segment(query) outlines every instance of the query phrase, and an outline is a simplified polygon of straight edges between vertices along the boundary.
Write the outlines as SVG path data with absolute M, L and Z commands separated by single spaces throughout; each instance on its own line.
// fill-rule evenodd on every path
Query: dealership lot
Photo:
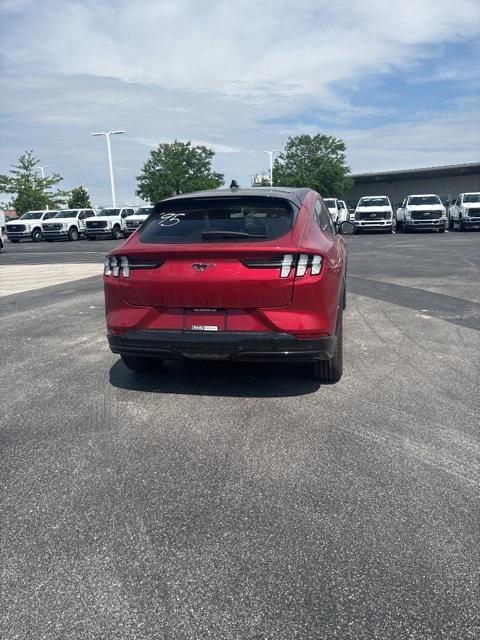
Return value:
M 479 485 L 478 394 L 480 338 L 480 236 L 479 232 L 405 235 L 362 235 L 349 238 L 349 293 L 345 321 L 345 373 L 339 385 L 321 386 L 310 377 L 308 366 L 183 362 L 165 363 L 152 377 L 130 373 L 108 349 L 105 337 L 101 272 L 104 255 L 117 241 L 8 244 L 0 257 L 0 414 L 2 527 L 0 533 L 1 595 L 0 638 L 133 638 L 382 639 L 479 638 Z

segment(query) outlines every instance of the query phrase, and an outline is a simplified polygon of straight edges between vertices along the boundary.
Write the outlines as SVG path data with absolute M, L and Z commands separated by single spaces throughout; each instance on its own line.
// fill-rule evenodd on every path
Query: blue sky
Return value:
M 88 0 L 0 0 L 0 172 L 4 173 L 23 150 L 32 148 L 49 170 L 62 173 L 66 189 L 83 183 L 90 190 L 95 205 L 110 204 L 105 141 L 89 135 L 94 130 L 124 129 L 127 133 L 112 140 L 118 201 L 134 204 L 135 177 L 155 144 L 180 139 L 209 145 L 216 151 L 215 168 L 247 185 L 252 174 L 268 168 L 264 149 L 281 149 L 290 135 L 322 132 L 339 136 L 347 142 L 349 164 L 354 172 L 396 169 L 480 161 L 480 6 L 477 0 L 436 0 L 351 0 L 266 0 L 260 5 L 253 0 L 240 0 L 233 4 L 202 0 L 110 0 L 99 3 Z

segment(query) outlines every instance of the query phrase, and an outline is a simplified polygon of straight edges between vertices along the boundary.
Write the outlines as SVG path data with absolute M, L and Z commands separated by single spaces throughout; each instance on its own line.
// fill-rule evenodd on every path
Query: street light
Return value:
M 48 168 L 48 165 L 39 165 L 39 170 L 41 171 L 42 179 L 43 181 L 45 178 L 45 169 Z M 49 209 L 49 205 L 47 204 L 46 203 L 46 207 L 47 211 Z M 44 192 L 44 189 L 43 190 Z
M 112 206 L 116 208 L 115 195 L 114 178 L 113 173 L 112 156 L 111 151 L 110 136 L 125 133 L 125 131 L 121 130 L 116 131 L 102 132 L 95 132 L 90 135 L 95 136 L 105 136 L 107 141 L 107 145 L 109 166 L 111 187 L 112 199 Z
M 279 152 L 279 150 L 266 150 L 265 153 L 269 155 L 269 161 L 270 181 L 270 185 L 272 188 L 273 184 L 273 156 L 274 154 Z

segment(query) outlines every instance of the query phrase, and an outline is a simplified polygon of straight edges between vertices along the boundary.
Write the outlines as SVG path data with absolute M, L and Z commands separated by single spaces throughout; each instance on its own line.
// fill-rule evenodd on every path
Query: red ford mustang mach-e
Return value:
M 310 189 L 293 189 L 280 187 L 205 191 L 171 198 L 157 204 L 148 219 L 125 243 L 109 253 L 105 261 L 104 277 L 108 339 L 111 350 L 119 354 L 128 368 L 144 372 L 156 361 L 166 359 L 190 359 L 313 362 L 313 375 L 322 381 L 337 382 L 342 375 L 342 318 L 346 294 L 346 244 L 338 233 L 320 196 Z M 339 231 L 350 234 L 354 227 L 346 221 Z

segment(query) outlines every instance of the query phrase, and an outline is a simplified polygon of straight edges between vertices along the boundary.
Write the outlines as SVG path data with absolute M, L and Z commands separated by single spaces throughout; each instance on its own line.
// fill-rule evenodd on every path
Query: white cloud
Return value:
M 401 105 L 376 101 L 375 83 L 384 77 L 426 81 L 437 79 L 445 82 L 445 96 L 454 95 L 447 83 L 459 77 L 468 83 L 475 71 L 459 67 L 459 59 L 448 60 L 448 65 L 435 64 L 444 45 L 471 42 L 480 34 L 479 0 L 457 0 L 453 10 L 450 0 L 281 0 L 239 0 L 234 4 L 196 0 L 105 0 L 101 3 L 86 0 L 41 0 L 5 0 L 1 5 L 2 55 L 10 69 L 0 88 L 2 111 L 7 114 L 2 127 L 1 172 L 26 148 L 34 148 L 44 161 L 64 174 L 67 188 L 82 183 L 93 191 L 96 203 L 108 203 L 109 191 L 104 144 L 89 135 L 94 129 L 125 129 L 127 134 L 114 142 L 117 190 L 122 201 L 132 201 L 136 177 L 151 148 L 161 141 L 189 140 L 215 149 L 215 169 L 226 173 L 226 183 L 233 177 L 246 185 L 250 175 L 266 168 L 265 148 L 281 148 L 290 134 L 324 131 L 346 139 L 350 164 L 355 171 L 387 169 L 478 160 L 478 105 L 468 97 L 453 102 L 444 113 L 419 112 L 416 117 L 403 115 Z M 301 114 L 318 114 L 316 125 L 307 125 Z M 369 124 L 363 129 L 357 125 L 362 117 Z M 260 124 L 275 118 L 280 124 Z M 429 61 L 429 78 L 423 62 Z
M 451 109 L 443 113 L 424 111 L 405 121 L 365 129 L 341 130 L 336 132 L 344 138 L 348 146 L 350 163 L 354 172 L 403 169 L 446 164 L 458 164 L 470 162 L 478 162 L 480 158 L 480 134 L 478 100 L 469 99 L 454 99 Z
M 478 0 L 457 0 L 454 12 L 450 0 L 392 0 L 385 2 L 381 0 L 336 0 L 265 0 L 260 7 L 255 0 L 241 0 L 233 4 L 179 0 L 146 0 L 93 3 L 75 0 L 60 4 L 55 0 L 44 0 L 38 6 L 32 20 L 7 35 L 7 56 L 10 49 L 12 60 L 33 61 L 41 68 L 67 74 L 83 74 L 115 78 L 129 82 L 150 83 L 167 89 L 209 92 L 258 100 L 298 97 L 315 94 L 324 105 L 329 98 L 322 94 L 341 83 L 355 82 L 362 76 L 415 66 L 421 56 L 428 56 L 426 45 L 471 37 L 480 31 Z

